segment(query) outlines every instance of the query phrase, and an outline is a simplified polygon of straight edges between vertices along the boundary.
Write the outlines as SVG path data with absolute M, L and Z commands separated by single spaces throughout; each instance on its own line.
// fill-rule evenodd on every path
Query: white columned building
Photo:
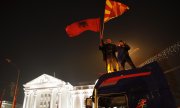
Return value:
M 23 85 L 24 87 L 24 91 L 25 95 L 24 97 L 23 108 L 73 108 L 69 106 L 73 106 L 70 104 L 72 103 L 70 98 L 67 97 L 71 95 L 71 91 L 73 90 L 73 86 L 69 83 L 67 83 L 59 79 L 53 77 L 46 74 L 43 74 L 37 78 Z
M 24 87 L 24 97 L 23 108 L 85 108 L 85 104 L 84 106 L 85 100 L 86 98 L 91 96 L 93 91 L 94 85 L 90 85 L 74 86 L 74 87 L 69 83 L 56 78 L 46 74 L 44 74 L 27 83 L 23 85 Z
M 85 108 L 85 102 L 86 98 L 87 98 L 91 96 L 93 91 L 94 85 L 86 85 L 82 86 L 74 86 L 74 88 L 72 92 L 72 98 L 73 104 L 73 108 Z

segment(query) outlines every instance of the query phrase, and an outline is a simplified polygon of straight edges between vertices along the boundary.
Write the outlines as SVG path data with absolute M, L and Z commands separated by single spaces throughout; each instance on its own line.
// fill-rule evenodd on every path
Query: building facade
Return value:
M 65 82 L 61 80 L 46 74 L 43 74 L 37 78 L 23 85 L 24 87 L 24 97 L 23 108 L 85 108 L 84 102 L 86 98 L 92 95 L 94 85 L 76 86 L 73 87 L 69 82 Z
M 0 108 L 12 108 L 12 102 L 6 101 L 2 101 L 2 104 Z M 22 105 L 18 104 L 16 104 L 16 108 L 22 108 Z
M 73 90 L 71 92 L 72 100 L 73 104 L 72 105 L 73 107 L 71 108 L 85 108 L 85 102 L 86 98 L 90 97 L 91 96 L 93 91 L 94 85 L 87 85 L 83 86 L 74 86 Z

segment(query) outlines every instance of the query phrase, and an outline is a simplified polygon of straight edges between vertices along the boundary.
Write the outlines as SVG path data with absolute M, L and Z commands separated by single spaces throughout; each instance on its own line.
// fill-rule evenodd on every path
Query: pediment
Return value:
M 40 76 L 31 81 L 27 82 L 29 83 L 24 84 L 24 87 L 27 88 L 36 87 L 41 88 L 39 87 L 44 87 L 48 86 L 48 87 L 52 86 L 65 85 L 66 83 L 65 82 L 61 80 L 46 74 L 44 74 Z

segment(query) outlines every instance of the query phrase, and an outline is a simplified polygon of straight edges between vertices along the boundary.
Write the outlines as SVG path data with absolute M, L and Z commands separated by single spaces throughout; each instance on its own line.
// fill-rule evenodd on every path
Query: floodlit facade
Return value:
M 6 101 L 2 101 L 2 103 L 1 108 L 12 108 L 12 102 Z M 23 107 L 19 104 L 16 104 L 16 108 L 21 108 Z
M 24 97 L 23 108 L 85 108 L 84 102 L 85 102 L 86 97 L 88 97 L 92 95 L 94 85 L 76 86 L 73 87 L 70 83 L 66 82 L 46 74 L 43 74 L 37 78 L 25 84 L 24 85 L 24 92 L 25 96 Z
M 71 108 L 85 108 L 85 99 L 91 96 L 93 91 L 94 85 L 87 85 L 83 86 L 75 86 L 71 93 L 72 97 L 72 105 L 73 107 Z

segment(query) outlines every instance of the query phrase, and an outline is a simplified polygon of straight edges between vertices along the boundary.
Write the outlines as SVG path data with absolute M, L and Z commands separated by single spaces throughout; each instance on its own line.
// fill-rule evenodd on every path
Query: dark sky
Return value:
M 15 66 L 8 64 L 3 60 L 7 57 L 11 59 L 13 63 L 15 63 L 21 71 L 20 80 L 20 86 L 45 73 L 53 76 L 54 72 L 55 72 L 57 78 L 61 79 L 74 85 L 76 85 L 81 82 L 93 82 L 99 77 L 98 73 L 105 71 L 101 53 L 98 49 L 99 41 L 99 33 L 88 31 L 83 33 L 77 37 L 73 38 L 68 37 L 65 31 L 65 27 L 69 24 L 83 19 L 101 17 L 103 16 L 104 6 L 105 0 L 56 0 L 58 1 L 50 0 L 1 0 L 0 5 L 0 15 L 1 13 L 0 22 L 0 69 L 1 73 L 0 78 L 0 87 L 2 92 L 4 85 L 10 85 L 11 82 L 16 80 L 17 72 Z M 179 32 L 180 20 L 180 14 L 178 10 L 178 0 L 173 0 L 169 1 L 165 0 L 121 0 L 121 2 L 129 6 L 131 9 L 121 16 L 111 20 L 105 24 L 104 37 L 107 38 L 112 38 L 113 41 L 123 40 L 130 44 L 131 48 L 140 48 L 139 51 L 132 55 L 132 58 L 137 66 L 138 65 L 150 57 L 169 46 L 180 40 Z M 23 91 L 21 88 L 21 95 L 19 101 L 22 103 Z

